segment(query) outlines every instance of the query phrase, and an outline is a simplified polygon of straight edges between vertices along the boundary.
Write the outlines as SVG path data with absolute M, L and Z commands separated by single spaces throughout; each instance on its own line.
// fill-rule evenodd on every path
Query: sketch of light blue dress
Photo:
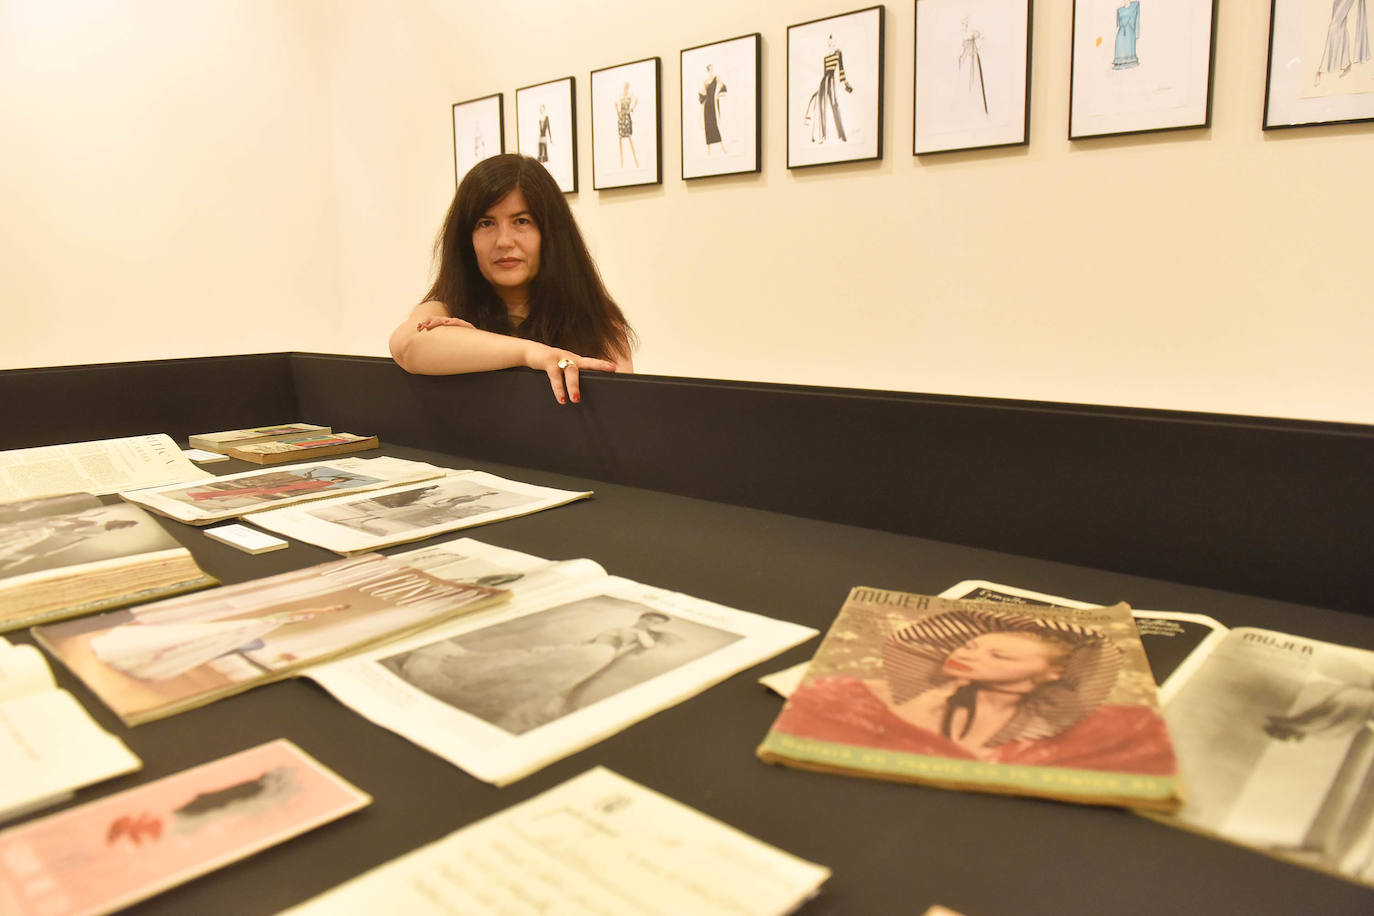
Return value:
M 1353 49 L 1348 28 L 1349 16 L 1357 0 L 1334 0 L 1322 59 L 1318 69 L 1318 76 L 1324 72 L 1344 72 L 1354 64 L 1370 59 L 1371 55 L 1368 34 L 1366 0 L 1359 0 L 1356 10 Z
M 1117 9 L 1117 33 L 1115 43 L 1115 57 L 1112 69 L 1126 69 L 1139 66 L 1139 60 L 1136 53 L 1136 44 L 1139 32 L 1139 0 L 1132 0 Z

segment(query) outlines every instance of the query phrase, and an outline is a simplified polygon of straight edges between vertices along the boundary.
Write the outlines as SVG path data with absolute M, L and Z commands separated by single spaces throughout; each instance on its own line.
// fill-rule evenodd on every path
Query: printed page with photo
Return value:
M 179 446 L 168 435 L 156 434 L 5 451 L 0 452 L 0 501 L 26 500 L 59 494 L 84 492 L 99 496 L 132 489 L 208 479 L 212 474 L 197 467 L 183 455 Z
M 305 672 L 358 713 L 444 758 L 481 780 L 504 786 L 810 638 L 816 631 L 616 577 L 604 577 L 553 591 L 541 591 L 397 643 Z
M 452 531 L 537 512 L 591 496 L 591 491 L 571 491 L 531 485 L 472 470 L 451 470 L 441 477 L 428 479 L 421 483 L 387 488 L 360 496 L 350 495 L 277 510 L 255 513 L 250 521 L 267 530 L 346 555 L 417 540 Z
M 389 457 L 367 459 L 349 458 L 295 465 L 267 470 L 257 470 L 218 477 L 193 486 L 174 485 L 119 493 L 122 499 L 142 506 L 154 512 L 189 524 L 202 525 L 250 513 L 353 492 L 374 490 L 443 476 L 446 470 L 424 463 Z
M 503 589 L 510 592 L 513 598 L 526 599 L 535 595 L 562 589 L 572 584 L 607 577 L 605 569 L 592 560 L 583 558 L 561 561 L 553 561 L 468 538 L 461 538 L 432 546 L 392 554 L 392 558 L 436 578 L 457 584 Z

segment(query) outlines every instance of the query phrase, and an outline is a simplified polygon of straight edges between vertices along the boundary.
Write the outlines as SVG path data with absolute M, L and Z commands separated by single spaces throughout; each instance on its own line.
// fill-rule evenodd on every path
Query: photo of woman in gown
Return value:
M 720 128 L 721 104 L 722 98 L 727 91 L 727 86 L 715 73 L 712 64 L 706 64 L 706 77 L 698 93 L 698 100 L 702 107 L 702 121 L 706 153 L 709 157 L 712 145 L 719 145 L 722 153 L 729 155 L 724 145 Z
M 103 534 L 138 526 L 136 521 L 125 519 L 100 520 L 103 510 L 78 514 L 31 518 L 0 527 L 0 578 L 63 565 L 56 558 Z M 166 538 L 169 546 L 176 546 Z
M 854 89 L 845 75 L 842 52 L 837 48 L 834 37 L 827 36 L 827 51 L 823 58 L 823 71 L 817 91 L 813 93 L 807 104 L 803 122 L 811 126 L 811 141 L 825 143 L 829 137 L 828 119 L 833 119 L 834 135 L 840 142 L 847 139 L 843 124 L 836 88 L 837 81 L 843 85 L 846 93 L 852 93 Z
M 412 685 L 438 699 L 482 719 L 516 736 L 554 720 L 577 708 L 576 694 L 583 686 L 626 656 L 652 651 L 671 635 L 662 631 L 671 619 L 665 614 L 647 610 L 631 625 L 608 627 L 583 642 L 483 651 L 468 650 L 455 639 L 444 640 L 385 661 L 386 665 Z
M 632 114 L 638 104 L 639 99 L 631 90 L 630 82 L 625 82 L 622 94 L 614 103 L 617 122 L 618 146 L 620 167 L 624 169 L 624 145 L 628 141 L 636 169 L 639 165 L 633 139 L 633 123 Z
M 974 611 L 953 611 L 907 625 L 887 635 L 882 650 L 882 677 L 874 680 L 838 676 L 809 679 L 792 694 L 774 730 L 830 743 L 863 746 L 913 754 L 1006 763 L 1172 775 L 1176 763 L 1164 721 L 1155 710 L 1142 706 L 1106 704 L 1122 665 L 1121 650 L 1099 631 L 1059 621 Z

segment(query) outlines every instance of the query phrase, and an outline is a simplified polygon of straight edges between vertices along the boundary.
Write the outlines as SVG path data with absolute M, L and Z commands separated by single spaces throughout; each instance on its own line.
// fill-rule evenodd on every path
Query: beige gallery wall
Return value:
M 450 103 L 504 91 L 508 148 L 514 148 L 514 89 L 567 75 L 577 77 L 581 191 L 570 199 L 611 288 L 641 332 L 641 372 L 1374 422 L 1374 313 L 1363 277 L 1368 258 L 1370 125 L 1261 132 L 1269 5 L 1258 0 L 1221 0 L 1212 128 L 1071 143 L 1066 139 L 1071 19 L 1069 0 L 1036 3 L 1030 147 L 915 158 L 911 154 L 912 3 L 888 4 L 884 152 L 881 162 L 787 171 L 784 144 L 786 25 L 854 9 L 829 2 L 649 4 L 609 0 L 526 0 L 523 4 L 363 0 L 65 3 L 103 11 L 131 49 L 131 68 L 106 47 L 101 30 L 66 24 L 80 50 L 59 68 L 32 51 L 13 14 L 37 3 L 2 0 L 0 116 L 37 131 L 0 155 L 0 186 L 21 205 L 0 215 L 6 255 L 21 251 L 21 270 L 0 277 L 7 316 L 0 365 L 15 366 L 294 348 L 382 354 L 387 333 L 426 288 L 433 237 L 453 189 Z M 763 173 L 683 183 L 680 177 L 678 50 L 754 31 L 763 33 Z M 653 55 L 663 58 L 663 185 L 602 192 L 591 190 L 588 71 Z M 49 154 L 94 136 L 119 155 Z M 116 118 L 88 93 L 96 85 L 140 117 Z M 16 43 L 24 63 L 3 62 Z

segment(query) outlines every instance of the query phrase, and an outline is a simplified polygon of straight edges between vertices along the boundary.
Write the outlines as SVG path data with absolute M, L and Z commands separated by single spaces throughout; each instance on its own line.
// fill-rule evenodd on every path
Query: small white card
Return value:
M 206 536 L 251 554 L 258 554 L 288 547 L 288 541 L 262 532 L 242 524 L 228 524 L 205 530 Z
M 195 448 L 182 449 L 182 454 L 187 458 L 194 462 L 201 463 L 208 463 L 229 460 L 229 456 Z

